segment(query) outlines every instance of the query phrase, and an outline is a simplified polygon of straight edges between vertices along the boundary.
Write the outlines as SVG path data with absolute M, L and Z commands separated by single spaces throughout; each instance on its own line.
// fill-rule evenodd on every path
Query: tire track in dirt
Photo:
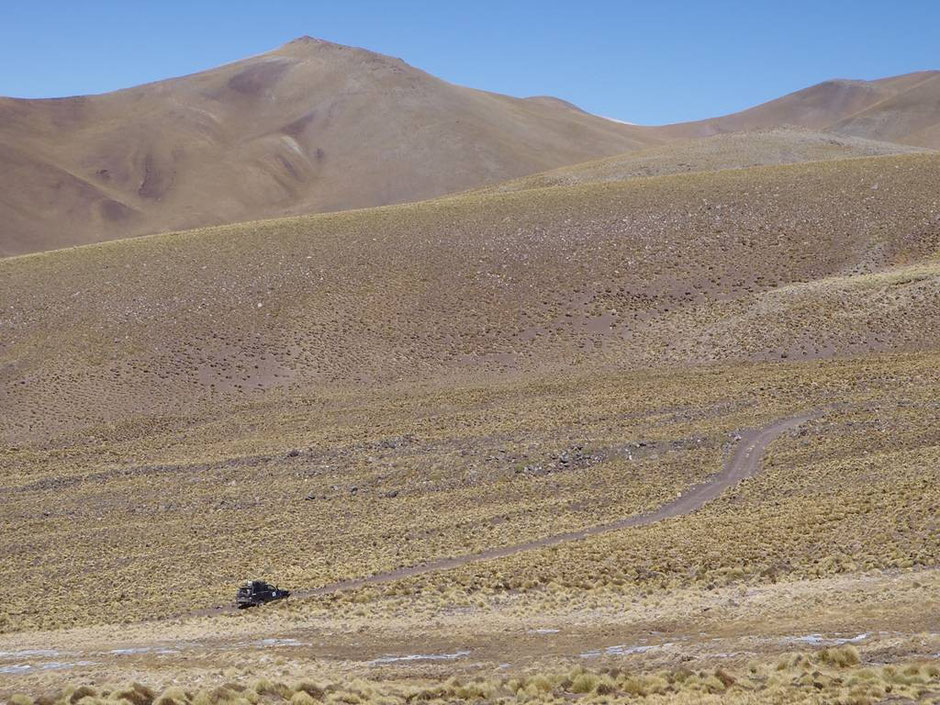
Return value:
M 305 590 L 294 591 L 291 596 L 298 598 L 326 595 L 421 575 L 446 571 L 475 563 L 497 559 L 578 540 L 623 529 L 649 525 L 667 519 L 689 514 L 699 509 L 745 478 L 753 476 L 759 471 L 764 454 L 770 443 L 783 434 L 821 415 L 822 411 L 811 411 L 773 421 L 762 428 L 743 432 L 735 449 L 726 460 L 722 471 L 704 482 L 692 487 L 673 500 L 650 512 L 576 531 L 557 534 L 525 542 L 455 557 L 443 558 L 366 577 L 344 580 Z

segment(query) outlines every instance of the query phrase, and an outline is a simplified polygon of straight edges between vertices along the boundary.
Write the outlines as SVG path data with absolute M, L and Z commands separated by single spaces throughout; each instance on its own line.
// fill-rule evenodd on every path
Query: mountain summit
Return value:
M 925 145 L 940 144 L 936 128 L 937 74 L 925 74 L 839 88 L 814 88 L 731 117 L 662 128 L 638 127 L 591 115 L 562 100 L 546 97 L 520 99 L 450 84 L 392 57 L 303 35 L 273 51 L 204 72 L 100 95 L 46 100 L 0 99 L 0 257 L 142 234 L 278 216 L 350 209 L 424 199 L 689 137 L 784 123 L 837 129 L 874 138 L 885 132 L 893 140 Z
M 205 72 L 101 95 L 50 100 L 0 99 L 0 190 L 9 197 L 0 205 L 0 255 L 9 255 L 138 234 L 290 214 L 347 209 L 421 199 L 639 147 L 651 141 L 642 131 L 595 117 L 559 103 L 518 99 L 449 84 L 394 58 L 303 36 L 271 52 Z

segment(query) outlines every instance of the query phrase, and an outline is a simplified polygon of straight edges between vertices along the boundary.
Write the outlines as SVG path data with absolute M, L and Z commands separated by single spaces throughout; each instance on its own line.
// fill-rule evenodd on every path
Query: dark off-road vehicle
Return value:
M 286 598 L 290 595 L 290 591 L 281 589 L 264 581 L 257 580 L 244 583 L 237 591 L 236 601 L 238 608 L 245 608 L 264 604 L 273 601 Z

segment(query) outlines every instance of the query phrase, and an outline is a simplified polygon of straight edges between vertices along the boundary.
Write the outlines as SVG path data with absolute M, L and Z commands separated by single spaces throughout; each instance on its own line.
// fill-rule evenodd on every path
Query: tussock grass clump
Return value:
M 230 683 L 226 683 L 222 685 L 208 690 L 202 690 L 198 692 L 192 700 L 192 705 L 223 705 L 243 700 L 241 696 L 242 692 L 248 689 L 238 684 Z
M 292 689 L 295 694 L 302 692 L 306 694 L 315 700 L 322 700 L 325 694 L 325 688 L 311 681 L 300 681 L 294 685 Z
M 572 702 L 621 704 L 645 701 L 659 705 L 690 705 L 694 703 L 712 703 L 724 705 L 756 705 L 760 703 L 875 703 L 889 694 L 901 701 L 922 699 L 924 695 L 940 693 L 940 670 L 936 663 L 901 663 L 878 668 L 860 666 L 843 647 L 813 654 L 791 654 L 775 663 L 753 663 L 740 673 L 723 667 L 694 671 L 684 668 L 652 672 L 627 672 L 614 668 L 592 670 L 579 666 L 566 673 L 548 672 L 510 678 L 475 676 L 470 679 L 373 681 L 358 679 L 316 687 L 323 700 L 313 698 L 307 690 L 314 690 L 312 682 L 301 681 L 286 699 L 291 703 L 349 705 L 403 705 L 407 703 L 525 703 Z M 250 689 L 235 683 L 200 691 L 192 697 L 168 688 L 159 697 L 195 703 L 245 703 L 242 694 Z M 67 703 L 75 688 L 61 692 L 55 702 Z M 276 686 L 264 689 L 270 696 L 283 691 Z M 31 705 L 25 699 L 15 704 L 11 699 L 11 705 Z M 100 703 L 114 703 L 109 698 Z
M 577 675 L 572 679 L 571 692 L 576 693 L 583 694 L 592 692 L 597 686 L 599 682 L 598 676 L 592 673 L 584 672 Z
M 98 691 L 96 689 L 89 686 L 80 686 L 70 695 L 69 702 L 74 705 L 84 698 L 89 697 L 94 698 L 98 695 Z
M 850 644 L 841 647 L 829 648 L 823 649 L 818 655 L 818 660 L 822 663 L 835 666 L 843 667 L 854 666 L 860 664 L 860 654 L 858 649 L 854 646 Z
M 284 683 L 274 682 L 266 678 L 262 678 L 255 681 L 252 685 L 251 689 L 259 696 L 264 696 L 289 700 L 296 691 Z
M 593 693 L 597 695 L 611 695 L 618 691 L 618 685 L 616 681 L 608 675 L 601 675 L 597 680 L 592 690 Z
M 132 705 L 151 705 L 155 697 L 154 691 L 148 687 L 140 683 L 134 682 L 128 686 L 120 688 L 111 693 L 110 700 L 119 701 L 123 700 Z M 213 703 L 207 703 L 204 705 L 216 705 Z
M 543 674 L 538 674 L 522 682 L 516 690 L 524 690 L 527 695 L 534 696 L 550 693 L 554 687 L 553 681 L 547 676 Z
M 163 690 L 154 701 L 154 705 L 187 705 L 190 701 L 190 696 L 181 688 L 177 686 L 172 686 Z
M 494 684 L 479 680 L 467 684 L 454 689 L 454 695 L 459 698 L 466 701 L 489 700 L 496 689 Z
M 318 700 L 305 691 L 301 690 L 296 692 L 291 696 L 289 701 L 291 705 L 313 705 L 318 702 Z

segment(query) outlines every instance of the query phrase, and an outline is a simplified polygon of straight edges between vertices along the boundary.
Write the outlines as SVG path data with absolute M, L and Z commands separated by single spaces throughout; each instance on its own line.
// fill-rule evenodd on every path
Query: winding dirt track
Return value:
M 674 500 L 663 505 L 655 511 L 576 531 L 558 534 L 526 542 L 461 556 L 440 559 L 362 578 L 349 579 L 306 590 L 294 591 L 293 596 L 300 598 L 334 593 L 425 574 L 445 571 L 471 564 L 500 558 L 627 528 L 643 526 L 694 512 L 740 481 L 757 473 L 766 449 L 770 443 L 784 433 L 797 428 L 809 420 L 818 417 L 821 412 L 812 411 L 777 420 L 760 429 L 743 432 L 736 448 L 726 461 L 722 471 L 705 482 L 694 486 Z

